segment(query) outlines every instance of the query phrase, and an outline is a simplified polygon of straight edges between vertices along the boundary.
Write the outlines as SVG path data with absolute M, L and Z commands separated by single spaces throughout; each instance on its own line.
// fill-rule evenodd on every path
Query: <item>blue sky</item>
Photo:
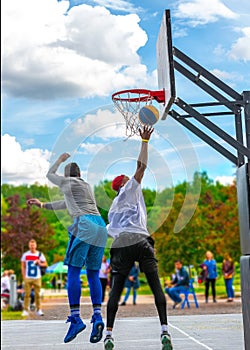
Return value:
M 140 145 L 139 136 L 125 141 L 125 126 L 123 117 L 113 106 L 111 96 L 115 91 L 130 88 L 148 88 L 157 91 L 156 43 L 164 9 L 171 9 L 173 45 L 225 82 L 239 93 L 250 89 L 250 0 L 237 2 L 233 0 L 145 1 L 101 0 L 86 1 L 74 0 L 2 0 L 2 183 L 18 184 L 47 183 L 46 173 L 51 163 L 63 152 L 69 152 L 72 157 L 68 160 L 78 162 L 82 170 L 82 176 L 94 185 L 105 179 L 112 179 L 115 175 L 126 172 L 130 177 L 134 172 Z M 155 131 L 150 142 L 149 166 L 143 183 L 145 187 L 160 189 L 192 178 L 194 171 L 206 171 L 211 179 L 227 183 L 235 178 L 235 166 L 169 117 L 164 121 L 160 120 L 155 126 Z M 176 84 L 177 96 L 189 103 L 209 101 L 202 92 L 183 77 L 176 73 Z M 216 124 L 234 136 L 234 121 L 232 116 L 212 119 Z

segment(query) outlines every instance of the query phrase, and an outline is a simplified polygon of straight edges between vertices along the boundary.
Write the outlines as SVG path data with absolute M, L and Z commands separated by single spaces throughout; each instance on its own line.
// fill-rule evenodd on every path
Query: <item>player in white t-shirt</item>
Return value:
M 30 295 L 32 287 L 34 288 L 35 298 L 36 311 L 37 315 L 42 316 L 44 315 L 41 309 L 41 300 L 40 293 L 42 280 L 41 282 L 41 271 L 40 267 L 46 267 L 47 265 L 46 259 L 43 253 L 39 252 L 37 249 L 37 242 L 32 238 L 29 242 L 29 251 L 27 251 L 22 255 L 21 260 L 22 274 L 24 282 L 24 291 L 25 295 L 24 300 L 24 309 L 22 315 L 27 317 L 30 313 L 28 312 L 29 308 Z
M 109 235 L 114 238 L 110 252 L 111 258 L 112 286 L 107 306 L 107 313 L 106 336 L 104 344 L 106 350 L 112 350 L 114 347 L 114 340 L 112 336 L 112 332 L 121 294 L 123 290 L 125 281 L 135 261 L 139 262 L 140 271 L 145 273 L 149 285 L 154 295 L 155 303 L 158 313 L 161 325 L 161 336 L 162 350 L 172 350 L 171 338 L 168 331 L 166 299 L 159 279 L 157 261 L 154 254 L 154 242 L 147 229 L 147 217 L 146 208 L 141 187 L 141 182 L 147 166 L 148 154 L 148 142 L 154 129 L 150 126 L 144 126 L 143 130 L 140 130 L 140 135 L 142 140 L 140 153 L 138 158 L 136 171 L 134 175 L 131 179 L 125 175 L 117 176 L 112 183 L 112 187 L 117 193 L 109 211 L 108 216 L 109 223 L 107 227 Z

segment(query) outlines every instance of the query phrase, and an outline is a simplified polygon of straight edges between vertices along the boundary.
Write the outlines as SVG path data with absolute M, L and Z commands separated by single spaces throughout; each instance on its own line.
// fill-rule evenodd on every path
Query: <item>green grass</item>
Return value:
M 2 321 L 11 320 L 22 320 L 26 318 L 21 316 L 22 312 L 20 311 L 5 310 L 1 310 L 1 319 Z

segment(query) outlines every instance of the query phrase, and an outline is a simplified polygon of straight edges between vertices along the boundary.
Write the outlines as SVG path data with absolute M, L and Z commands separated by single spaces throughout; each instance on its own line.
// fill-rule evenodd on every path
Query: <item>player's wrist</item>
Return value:
M 44 203 L 42 202 L 40 202 L 40 208 L 44 208 Z
M 146 139 L 142 138 L 141 141 L 145 143 L 148 143 L 149 141 L 149 139 Z

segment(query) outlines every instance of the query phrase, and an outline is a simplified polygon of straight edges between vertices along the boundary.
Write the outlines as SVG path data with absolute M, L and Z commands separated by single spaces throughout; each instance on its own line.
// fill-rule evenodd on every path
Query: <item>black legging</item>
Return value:
M 107 306 L 107 328 L 113 328 L 114 323 L 116 314 L 118 309 L 118 305 L 124 286 L 125 281 L 127 277 L 118 273 L 117 273 L 112 275 L 112 286 Z M 160 320 L 161 325 L 167 323 L 166 299 L 162 289 L 157 271 L 153 272 L 145 273 L 148 283 L 154 295 L 155 303 L 158 313 Z
M 209 286 L 211 282 L 212 291 L 212 295 L 214 300 L 216 299 L 216 294 L 215 285 L 216 279 L 211 279 L 207 278 L 205 282 L 205 297 L 207 301 L 209 294 Z

